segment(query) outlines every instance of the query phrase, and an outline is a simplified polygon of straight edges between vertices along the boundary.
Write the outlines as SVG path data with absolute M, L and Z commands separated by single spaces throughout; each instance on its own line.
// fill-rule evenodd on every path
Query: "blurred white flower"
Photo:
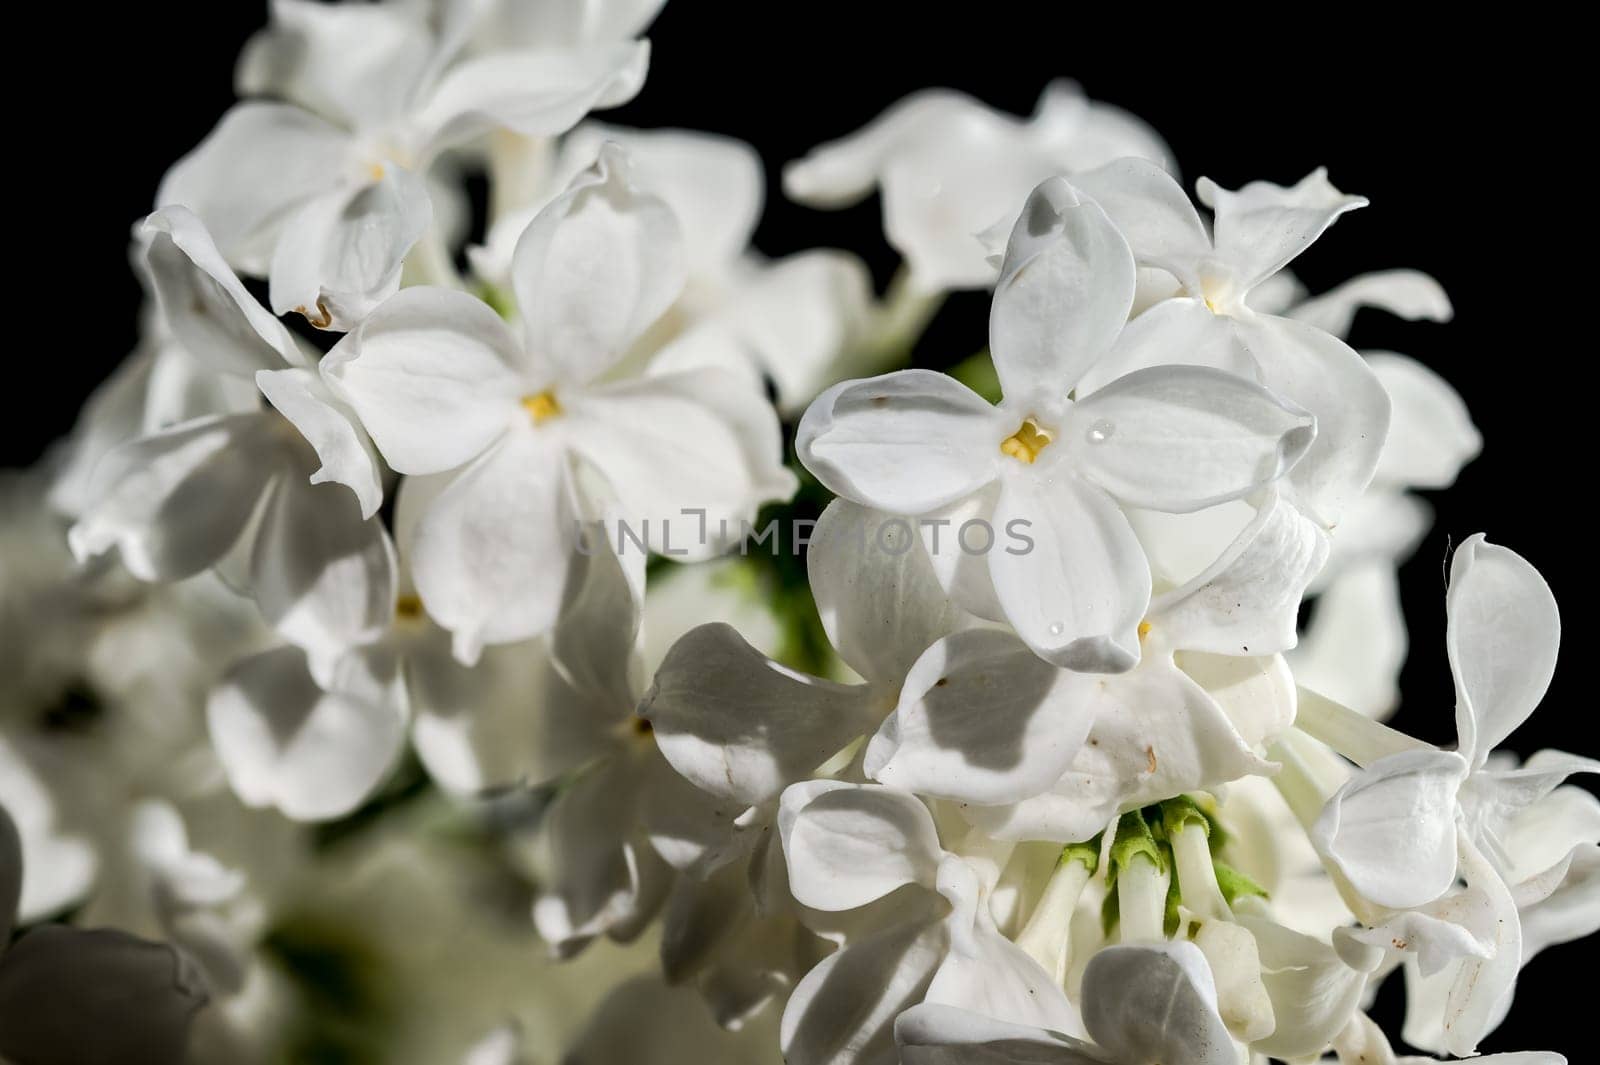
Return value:
M 854 135 L 820 146 L 784 170 L 784 189 L 791 198 L 818 207 L 844 207 L 866 197 L 876 185 L 882 191 L 885 235 L 904 257 L 914 286 L 926 291 L 992 286 L 997 278 L 978 236 L 995 226 L 1009 231 L 1027 194 L 1046 178 L 1093 168 L 1123 156 L 1138 156 L 1163 165 L 1170 159 L 1166 147 L 1148 126 L 1120 109 L 1087 99 L 1074 83 L 1059 80 L 1047 86 L 1032 117 L 1025 121 L 991 108 L 965 94 L 945 89 L 925 90 L 908 96 Z

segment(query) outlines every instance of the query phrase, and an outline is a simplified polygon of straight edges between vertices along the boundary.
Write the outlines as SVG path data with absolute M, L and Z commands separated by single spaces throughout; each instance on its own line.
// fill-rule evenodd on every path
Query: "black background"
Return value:
M 876 200 L 844 212 L 818 213 L 783 201 L 777 182 L 780 164 L 865 123 L 902 95 L 927 85 L 959 87 L 1012 112 L 1029 113 L 1047 80 L 1064 75 L 1150 121 L 1172 146 L 1187 182 L 1203 174 L 1230 188 L 1259 177 L 1289 184 L 1320 164 L 1342 190 L 1368 195 L 1373 205 L 1343 218 L 1293 268 L 1315 293 L 1363 270 L 1410 266 L 1439 277 L 1455 302 L 1456 319 L 1445 327 L 1363 315 L 1352 342 L 1406 352 L 1440 370 L 1463 395 L 1487 443 L 1451 491 L 1432 494 L 1438 523 L 1402 576 L 1413 643 L 1399 725 L 1435 742 L 1453 739 L 1452 694 L 1443 649 L 1443 592 L 1448 546 L 1479 530 L 1524 554 L 1548 577 L 1565 609 L 1565 654 L 1545 706 L 1509 743 L 1522 755 L 1549 745 L 1594 754 L 1593 696 L 1578 694 L 1593 623 L 1583 609 L 1596 527 L 1585 506 L 1592 482 L 1592 337 L 1581 334 L 1594 298 L 1589 179 L 1575 160 L 1592 123 L 1586 87 L 1557 30 L 1521 26 L 1501 13 L 1486 27 L 1440 24 L 1437 36 L 1401 38 L 1385 20 L 1319 11 L 1316 24 L 1257 17 L 1241 8 L 1141 10 L 1114 24 L 1071 5 L 811 2 L 803 5 L 674 0 L 652 29 L 653 65 L 641 98 L 605 120 L 714 130 L 751 141 L 769 163 L 769 200 L 756 244 L 771 255 L 827 244 L 862 252 L 882 284 L 896 262 L 883 240 Z M 35 51 L 8 112 L 11 191 L 8 415 L 0 423 L 0 465 L 26 465 L 70 426 L 81 400 L 134 345 L 139 292 L 125 264 L 128 228 L 146 210 L 163 169 L 199 140 L 231 101 L 232 61 L 265 5 L 216 1 L 29 7 L 34 28 L 13 27 L 13 56 Z M 1595 1060 L 1591 1016 L 1571 1007 L 1593 989 L 1568 985 L 1594 955 L 1592 940 L 1546 953 L 1526 970 L 1511 1017 L 1483 1050 L 1559 1049 L 1576 1064 Z M 969 293 L 948 303 L 917 350 L 918 362 L 945 366 L 984 346 L 987 298 Z M 1397 1031 L 1398 994 L 1390 987 L 1379 1011 L 1388 1031 Z

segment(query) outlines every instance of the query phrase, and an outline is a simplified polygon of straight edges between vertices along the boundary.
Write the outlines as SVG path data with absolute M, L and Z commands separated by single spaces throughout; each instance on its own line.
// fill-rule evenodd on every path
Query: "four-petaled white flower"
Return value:
M 1006 620 L 1041 657 L 1070 669 L 1123 672 L 1139 660 L 1137 629 L 1149 603 L 1152 577 L 1142 549 L 1121 508 L 1128 505 L 1182 513 L 1245 496 L 1282 476 L 1313 445 L 1314 418 L 1245 377 L 1197 366 L 1152 366 L 1116 379 L 1094 393 L 1072 392 L 1092 366 L 1114 348 L 1134 297 L 1135 266 L 1126 241 L 1099 207 L 1082 199 L 1064 179 L 1051 179 L 1034 190 L 1011 236 L 991 312 L 989 339 L 1005 398 L 995 407 L 950 377 L 917 369 L 836 385 L 812 404 L 798 429 L 797 450 L 808 468 L 830 489 L 866 505 L 902 515 L 935 515 L 944 521 L 948 576 L 967 609 Z M 979 519 L 988 523 L 987 573 L 980 573 L 955 540 L 962 526 Z M 1026 537 L 1028 546 L 999 545 L 1000 534 Z
M 228 262 L 245 273 L 270 277 L 273 312 L 299 312 L 321 328 L 349 329 L 399 286 L 404 259 L 439 214 L 427 188 L 428 169 L 443 151 L 501 129 L 544 138 L 568 130 L 593 108 L 620 105 L 639 91 L 648 59 L 648 44 L 631 38 L 639 26 L 617 25 L 618 38 L 552 40 L 462 57 L 479 13 L 471 4 L 451 4 L 435 25 L 429 18 L 428 6 L 392 0 L 374 4 L 325 4 L 305 0 L 274 0 L 272 25 L 247 44 L 236 75 L 242 93 L 291 101 L 245 100 L 228 112 L 205 140 L 168 172 L 157 195 L 157 206 L 185 205 L 205 220 Z
M 512 282 L 521 319 L 520 337 L 479 299 L 454 289 L 406 288 L 374 311 L 324 358 L 322 376 L 354 409 L 391 468 L 406 475 L 453 474 L 429 483 L 433 499 L 417 522 L 411 553 L 413 576 L 428 613 L 454 634 L 458 656 L 470 663 L 485 645 L 536 636 L 555 622 L 573 558 L 601 534 L 576 535 L 584 511 L 576 497 L 585 474 L 616 496 L 620 521 L 658 552 L 704 558 L 738 538 L 760 504 L 789 496 L 796 481 L 782 464 L 779 428 L 769 404 L 741 378 L 709 370 L 657 373 L 628 367 L 630 348 L 678 295 L 684 272 L 678 223 L 665 203 L 633 188 L 622 150 L 611 146 L 530 224 L 517 245 Z M 602 534 L 621 540 L 622 528 Z

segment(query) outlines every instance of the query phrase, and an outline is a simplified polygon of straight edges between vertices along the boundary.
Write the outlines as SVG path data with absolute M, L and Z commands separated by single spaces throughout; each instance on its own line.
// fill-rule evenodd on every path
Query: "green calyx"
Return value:
M 1091 876 L 1098 870 L 1103 834 L 1098 834 L 1088 841 L 1067 844 L 1062 849 L 1057 862 L 1057 867 L 1063 867 L 1073 862 L 1078 862 L 1085 866 Z
M 1265 899 L 1270 897 L 1266 890 L 1245 874 L 1217 860 L 1213 865 L 1219 888 L 1230 908 L 1234 907 L 1238 899 L 1249 896 L 1253 896 Z
M 1108 888 L 1114 887 L 1120 870 L 1127 867 L 1135 858 L 1142 857 L 1154 864 L 1158 871 L 1165 872 L 1168 867 L 1168 857 L 1144 816 L 1145 810 L 1135 810 L 1124 814 L 1119 818 L 1110 854 L 1110 868 L 1108 874 Z

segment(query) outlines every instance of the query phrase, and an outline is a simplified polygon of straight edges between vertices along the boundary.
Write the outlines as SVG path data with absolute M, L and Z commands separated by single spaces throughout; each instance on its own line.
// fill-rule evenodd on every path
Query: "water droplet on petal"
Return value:
M 1086 434 L 1088 442 L 1092 444 L 1103 444 L 1115 434 L 1115 425 L 1107 419 L 1099 419 L 1092 424 Z
M 1064 625 L 1060 622 L 1053 622 L 1048 627 L 1049 634 L 1053 636 L 1060 636 L 1064 631 Z

